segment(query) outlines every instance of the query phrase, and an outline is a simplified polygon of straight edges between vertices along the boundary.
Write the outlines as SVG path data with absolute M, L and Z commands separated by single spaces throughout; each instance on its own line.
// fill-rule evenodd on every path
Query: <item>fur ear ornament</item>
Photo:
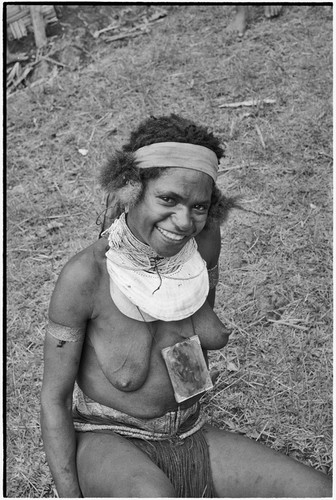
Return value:
M 102 169 L 99 178 L 102 188 L 108 192 L 111 200 L 110 207 L 113 206 L 119 211 L 124 209 L 136 203 L 140 196 L 142 190 L 142 186 L 137 165 L 134 154 L 131 152 L 116 151 Z
M 109 159 L 103 167 L 100 173 L 99 178 L 100 184 L 104 190 L 110 193 L 124 187 L 130 183 L 136 183 L 140 182 L 139 170 L 137 166 L 137 162 L 133 153 L 131 152 L 116 151 Z
M 130 207 L 136 204 L 140 197 L 142 190 L 142 184 L 139 182 L 133 182 L 129 181 L 125 186 L 118 189 L 114 191 L 114 198 L 119 207 L 123 209 L 127 212 Z

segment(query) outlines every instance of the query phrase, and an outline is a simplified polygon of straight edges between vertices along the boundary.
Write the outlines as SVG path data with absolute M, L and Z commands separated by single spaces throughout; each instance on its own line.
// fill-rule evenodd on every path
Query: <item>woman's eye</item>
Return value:
M 166 203 L 172 203 L 175 201 L 172 198 L 164 196 L 161 196 L 161 200 L 165 202 Z
M 207 207 L 204 205 L 196 204 L 198 205 L 194 205 L 194 209 L 195 209 L 200 212 L 202 212 L 207 211 Z

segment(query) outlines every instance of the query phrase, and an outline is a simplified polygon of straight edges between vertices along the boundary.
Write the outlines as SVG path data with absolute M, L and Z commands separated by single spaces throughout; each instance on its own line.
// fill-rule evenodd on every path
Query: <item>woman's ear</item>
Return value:
M 114 197 L 117 203 L 124 208 L 128 208 L 135 205 L 139 199 L 142 191 L 142 186 L 141 182 L 130 181 L 124 186 L 114 191 Z
M 219 188 L 215 184 L 213 191 L 211 203 L 206 224 L 206 227 L 209 228 L 213 226 L 213 224 L 221 224 L 225 222 L 230 212 L 234 208 L 241 208 L 237 202 L 240 198 L 238 196 L 234 197 L 228 197 L 223 194 Z
M 113 218 L 117 218 L 123 211 L 128 212 L 129 208 L 135 205 L 139 199 L 142 191 L 142 184 L 139 182 L 130 182 L 126 184 L 126 185 L 116 189 L 109 193 L 107 200 L 107 209 L 109 214 L 113 214 Z

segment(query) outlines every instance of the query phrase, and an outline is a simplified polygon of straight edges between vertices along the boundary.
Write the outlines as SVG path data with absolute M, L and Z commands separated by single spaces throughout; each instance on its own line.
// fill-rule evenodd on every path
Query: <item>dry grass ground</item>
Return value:
M 96 216 L 103 210 L 103 197 L 95 178 L 109 151 L 120 144 L 133 126 L 146 116 L 176 112 L 206 124 L 222 138 L 227 150 L 219 183 L 228 194 L 240 194 L 245 211 L 234 211 L 222 231 L 221 278 L 218 288 L 216 312 L 233 331 L 228 347 L 211 355 L 211 363 L 222 370 L 215 389 L 204 399 L 210 419 L 219 426 L 248 435 L 329 474 L 332 466 L 332 77 L 332 7 L 317 5 L 286 6 L 280 18 L 266 21 L 260 8 L 254 8 L 253 23 L 242 42 L 225 29 L 235 13 L 230 5 L 166 5 L 167 16 L 153 25 L 148 34 L 114 43 L 100 40 L 91 43 L 87 61 L 73 70 L 50 64 L 42 84 L 22 89 L 7 99 L 7 366 L 7 497 L 51 497 L 55 495 L 42 447 L 39 424 L 39 397 L 42 373 L 42 347 L 49 298 L 59 272 L 69 257 L 97 238 Z M 235 102 L 253 98 L 277 100 L 275 104 L 233 109 L 219 108 L 223 102 Z M 85 43 L 83 28 L 74 32 L 76 44 Z M 137 16 L 146 7 L 137 7 L 133 13 Z M 78 149 L 88 149 L 86 157 Z

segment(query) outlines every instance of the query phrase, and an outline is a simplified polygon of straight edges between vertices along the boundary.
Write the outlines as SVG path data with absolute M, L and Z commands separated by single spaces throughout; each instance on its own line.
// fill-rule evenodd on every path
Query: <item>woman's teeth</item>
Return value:
M 157 227 L 157 228 L 161 234 L 162 234 L 169 239 L 173 241 L 180 241 L 186 236 L 177 235 L 179 234 L 173 233 L 171 232 L 166 230 L 159 227 Z

